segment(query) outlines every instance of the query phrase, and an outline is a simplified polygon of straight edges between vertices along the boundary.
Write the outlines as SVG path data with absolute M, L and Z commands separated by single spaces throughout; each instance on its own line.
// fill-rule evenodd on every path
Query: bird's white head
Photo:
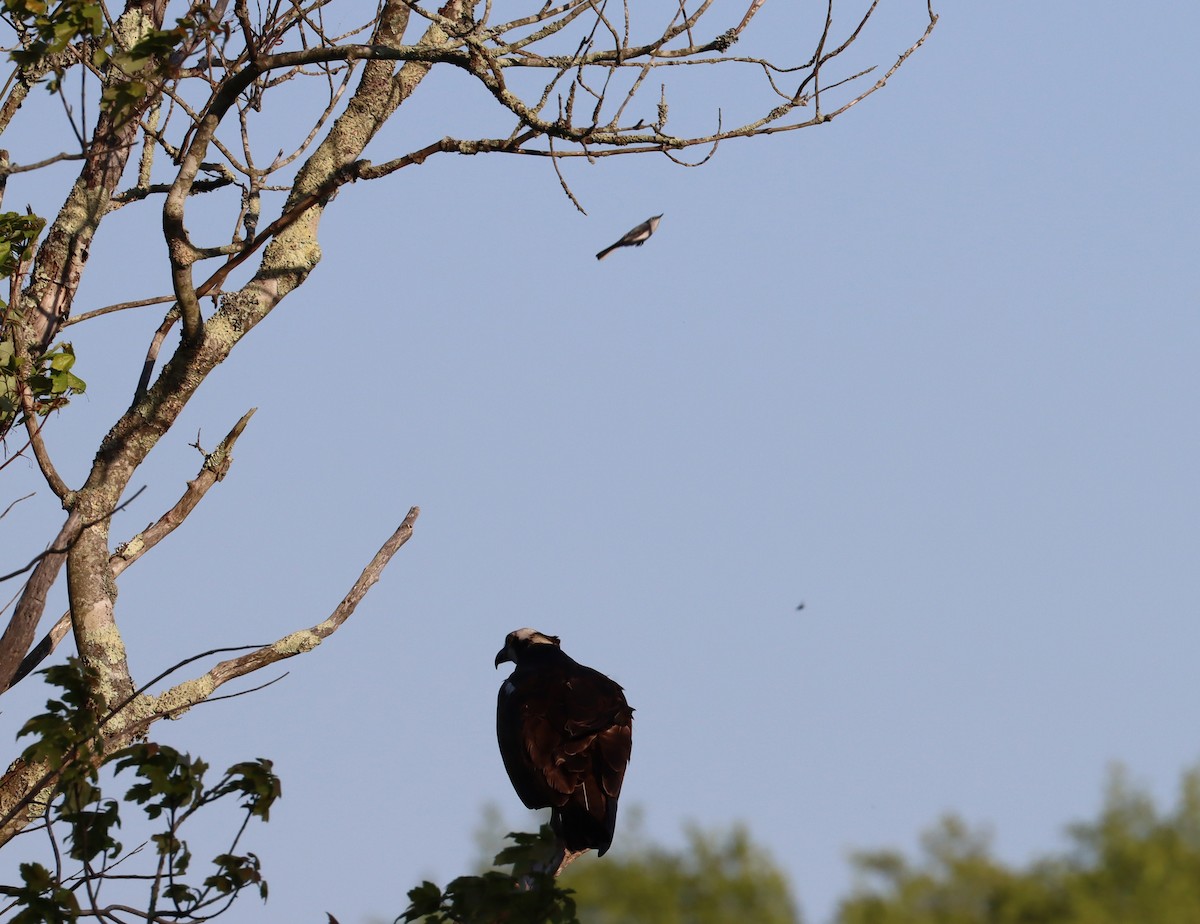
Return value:
M 551 645 L 558 648 L 561 640 L 557 637 L 545 634 L 532 628 L 525 627 L 510 632 L 506 637 L 504 646 L 497 654 L 495 660 L 495 667 L 505 662 L 519 663 L 521 654 L 536 645 Z

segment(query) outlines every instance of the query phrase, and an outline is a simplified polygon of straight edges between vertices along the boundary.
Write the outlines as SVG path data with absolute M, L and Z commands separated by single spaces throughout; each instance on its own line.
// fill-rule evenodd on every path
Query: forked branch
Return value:
M 250 409 L 234 426 L 211 453 L 206 454 L 200 470 L 177 502 L 153 524 L 118 547 L 109 559 L 111 574 L 114 579 L 177 528 L 197 506 L 211 487 L 223 479 L 232 464 L 234 447 L 256 409 Z M 8 685 L 13 687 L 40 665 L 57 647 L 71 630 L 70 612 L 63 614 L 46 635 L 24 658 Z

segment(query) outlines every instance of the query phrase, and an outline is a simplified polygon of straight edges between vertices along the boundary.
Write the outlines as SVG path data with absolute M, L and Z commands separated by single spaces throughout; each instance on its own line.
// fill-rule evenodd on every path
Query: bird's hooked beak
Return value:
M 495 658 L 494 665 L 497 669 L 501 663 L 508 662 L 516 663 L 508 650 L 507 646 L 499 651 Z

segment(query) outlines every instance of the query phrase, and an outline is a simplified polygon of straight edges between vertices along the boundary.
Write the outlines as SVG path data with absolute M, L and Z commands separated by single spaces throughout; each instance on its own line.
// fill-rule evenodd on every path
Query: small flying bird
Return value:
M 561 650 L 559 638 L 526 627 L 510 632 L 495 659 L 496 668 L 503 662 L 514 662 L 515 668 L 499 689 L 497 708 L 497 739 L 507 773 L 519 798 L 529 809 L 552 808 L 551 825 L 560 846 L 554 867 L 555 872 L 583 851 L 595 848 L 601 857 L 610 847 L 614 833 L 619 795 L 631 751 L 632 710 L 620 686 L 602 673 L 578 663 Z
M 614 250 L 621 247 L 632 246 L 641 246 L 656 230 L 663 215 L 662 214 L 651 217 L 628 232 L 618 241 L 596 254 L 597 260 L 602 260 Z

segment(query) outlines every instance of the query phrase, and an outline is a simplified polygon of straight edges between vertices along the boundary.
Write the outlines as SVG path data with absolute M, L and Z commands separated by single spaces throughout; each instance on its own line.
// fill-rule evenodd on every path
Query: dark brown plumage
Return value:
M 601 857 L 613 842 L 618 800 L 631 749 L 632 712 L 619 685 L 594 669 L 579 664 L 559 649 L 559 639 L 527 628 L 510 632 L 494 663 L 514 662 L 515 669 L 499 690 L 497 710 L 497 736 L 504 764 L 517 795 L 529 809 L 552 807 L 551 826 L 561 842 L 571 853 L 594 848 Z

